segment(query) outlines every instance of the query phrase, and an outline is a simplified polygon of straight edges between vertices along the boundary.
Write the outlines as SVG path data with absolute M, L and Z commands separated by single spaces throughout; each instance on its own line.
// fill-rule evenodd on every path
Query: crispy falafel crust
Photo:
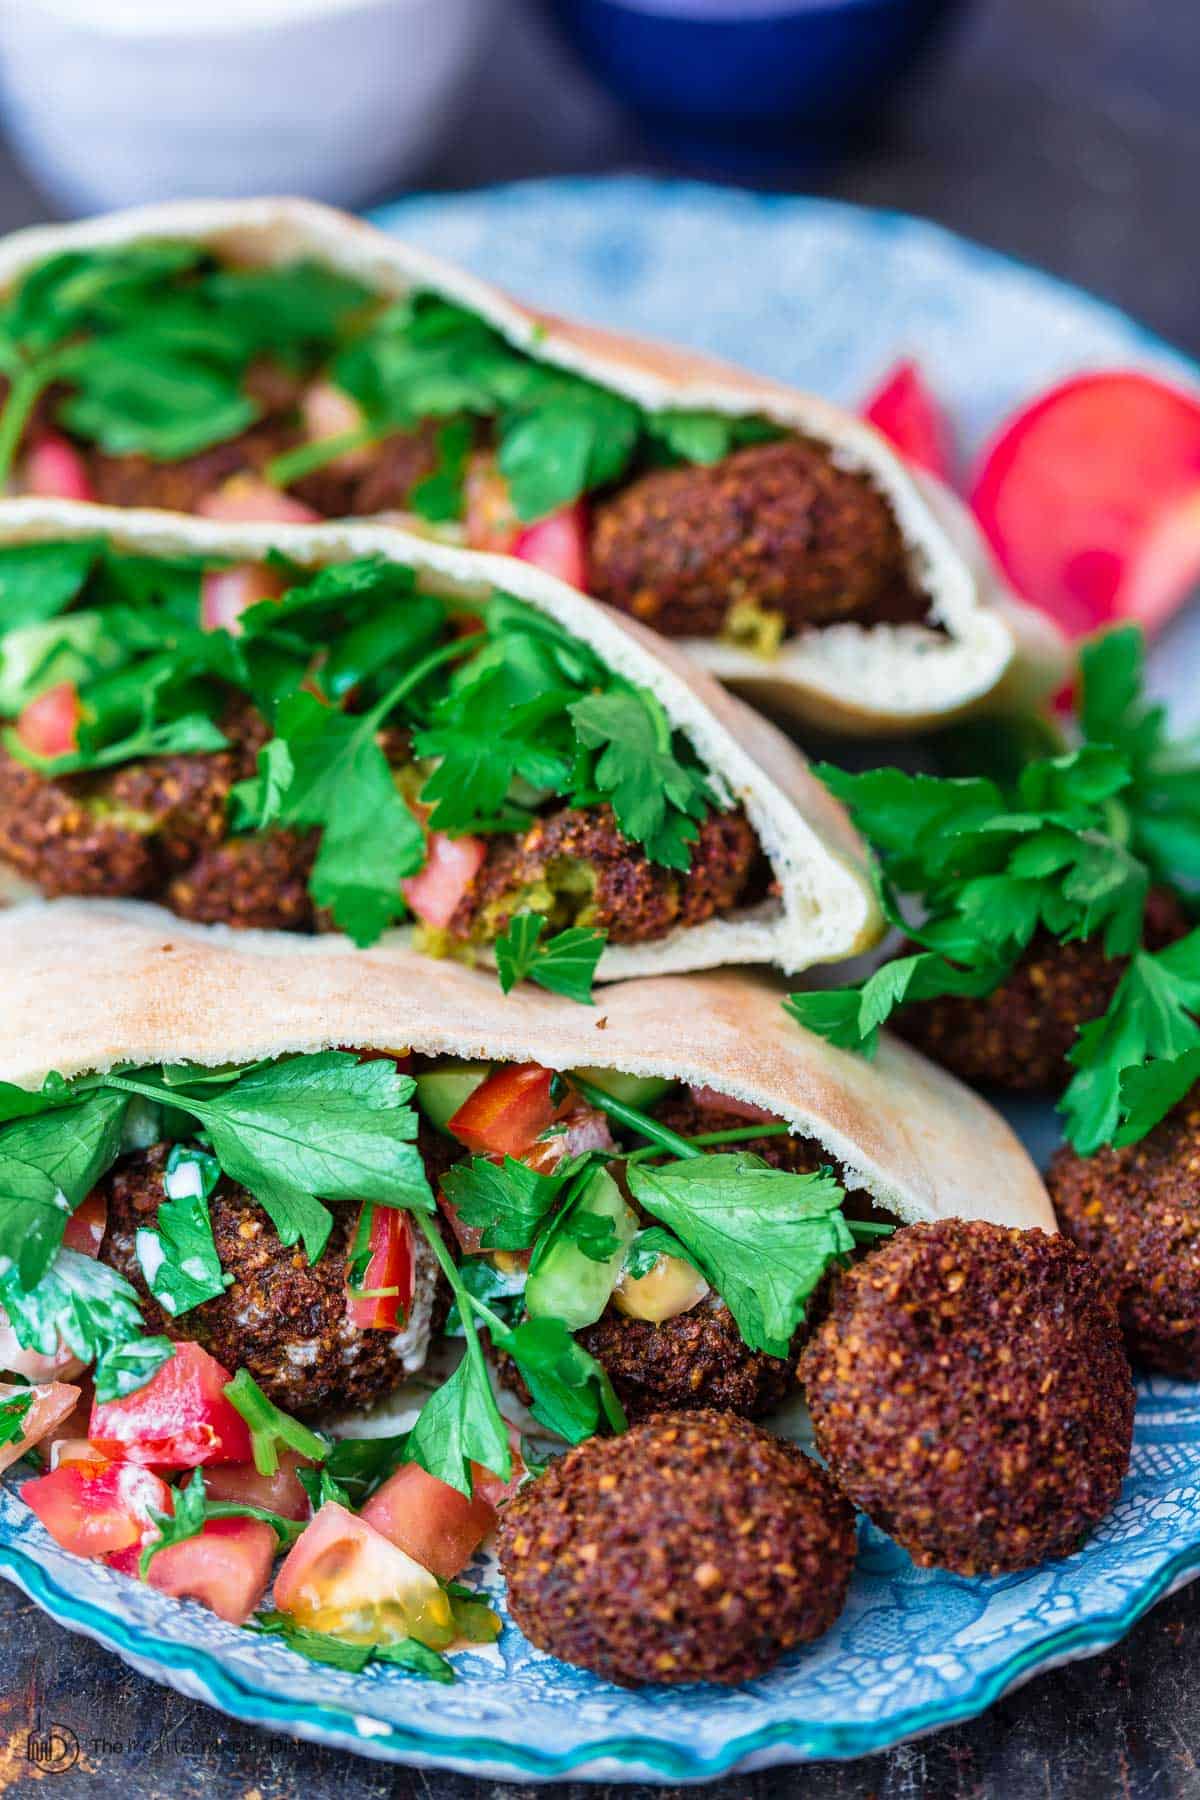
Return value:
M 1189 1380 L 1200 1379 L 1200 1105 L 1200 1090 L 1195 1089 L 1140 1142 L 1120 1149 L 1105 1147 L 1087 1158 L 1065 1147 L 1054 1156 L 1046 1180 L 1062 1231 L 1092 1258 L 1115 1297 L 1128 1351 L 1134 1362 L 1154 1371 Z
M 1063 944 L 1044 932 L 1038 934 L 1010 977 L 990 995 L 980 999 L 949 996 L 905 1007 L 893 1023 L 897 1033 L 967 1082 L 1018 1092 L 1058 1094 L 1066 1087 L 1074 1071 L 1066 1059 L 1080 1026 L 1104 1014 L 1129 963 L 1126 957 L 1107 957 L 1096 938 Z M 1185 936 L 1191 925 L 1179 902 L 1167 889 L 1152 890 L 1146 908 L 1146 946 L 1154 952 Z
M 980 1221 L 947 1220 L 908 1227 L 837 1280 L 828 1314 L 801 1354 L 800 1369 L 820 1450 L 840 1488 L 919 1563 L 968 1575 L 1004 1573 L 1072 1552 L 1114 1505 L 1129 1462 L 1134 1406 L 1132 1381 L 1112 1299 L 1100 1272 L 1071 1242 L 1036 1230 L 1022 1232 Z
M 590 1438 L 560 1458 L 509 1504 L 501 1518 L 499 1550 L 512 1617 L 535 1646 L 621 1685 L 696 1681 L 741 1682 L 763 1673 L 786 1651 L 829 1630 L 843 1607 L 855 1556 L 854 1513 L 824 1473 L 792 1445 L 728 1414 L 659 1414 L 615 1439 Z
M 781 1359 L 748 1349 L 726 1305 L 713 1295 L 697 1306 L 660 1324 L 629 1318 L 610 1306 L 596 1323 L 576 1333 L 579 1343 L 603 1365 L 630 1420 L 644 1419 L 666 1408 L 683 1411 L 708 1409 L 754 1419 L 778 1407 L 793 1389 L 796 1357 Z
M 922 621 L 930 602 L 914 585 L 906 569 L 903 540 L 884 498 L 864 475 L 837 466 L 826 447 L 802 435 L 738 450 L 713 464 L 656 470 L 630 482 L 596 508 L 589 550 L 591 591 L 670 636 L 718 635 L 732 606 L 741 602 L 781 614 L 788 630 L 852 619 L 860 623 Z
M 134 1248 L 137 1228 L 153 1224 L 164 1195 L 162 1180 L 169 1146 L 159 1145 L 123 1158 L 100 1185 L 107 1199 L 107 1227 L 99 1258 L 131 1282 L 139 1294 L 147 1332 L 200 1343 L 231 1373 L 244 1366 L 274 1402 L 300 1417 L 364 1406 L 390 1393 L 404 1379 L 405 1367 L 391 1331 L 358 1329 L 350 1320 L 347 1305 L 347 1264 L 360 1212 L 355 1205 L 334 1206 L 334 1225 L 324 1255 L 310 1266 L 302 1247 L 283 1247 L 267 1215 L 244 1188 L 223 1178 L 210 1203 L 214 1240 L 222 1268 L 235 1278 L 225 1294 L 175 1318 L 160 1308 L 148 1291 Z M 440 1281 L 435 1295 L 444 1321 L 447 1299 Z

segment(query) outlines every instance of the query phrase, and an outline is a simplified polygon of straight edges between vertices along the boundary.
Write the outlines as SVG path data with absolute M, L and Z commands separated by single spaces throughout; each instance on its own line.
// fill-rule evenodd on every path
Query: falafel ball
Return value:
M 300 1418 L 365 1405 L 390 1393 L 421 1360 L 428 1333 L 446 1311 L 444 1284 L 418 1233 L 414 1235 L 416 1287 L 408 1323 L 400 1333 L 354 1326 L 347 1307 L 347 1268 L 360 1208 L 346 1204 L 332 1206 L 334 1224 L 324 1254 L 311 1266 L 302 1246 L 283 1247 L 266 1213 L 245 1189 L 223 1177 L 209 1203 L 214 1240 L 222 1268 L 235 1279 L 225 1293 L 175 1318 L 163 1311 L 149 1293 L 135 1252 L 137 1229 L 153 1224 L 164 1196 L 163 1177 L 170 1146 L 162 1144 L 123 1157 L 100 1186 L 107 1199 L 107 1225 L 99 1259 L 130 1281 L 139 1294 L 148 1333 L 199 1342 L 231 1373 L 244 1366 L 274 1402 Z
M 670 635 L 718 635 L 733 605 L 747 603 L 782 615 L 790 631 L 845 620 L 872 622 L 924 619 L 930 604 L 907 574 L 903 541 L 887 501 L 864 475 L 835 465 L 826 447 L 803 437 L 792 436 L 737 450 L 716 463 L 658 470 L 640 477 L 597 506 L 589 553 L 591 592 Z
M 892 1023 L 896 1032 L 966 1082 L 1013 1091 L 1054 1095 L 1063 1092 L 1074 1071 L 1066 1059 L 1075 1042 L 1078 1028 L 1106 1012 L 1129 961 L 1126 957 L 1106 957 L 1098 938 L 1063 943 L 1040 931 L 1007 980 L 989 995 L 978 999 L 949 996 L 905 1006 Z M 1144 939 L 1149 950 L 1159 951 L 1188 933 L 1191 924 L 1178 900 L 1167 889 L 1156 889 L 1148 896 Z
M 661 1413 L 616 1438 L 592 1438 L 566 1453 L 513 1499 L 502 1514 L 498 1545 L 512 1618 L 537 1647 L 621 1685 L 707 1681 L 738 1683 L 761 1675 L 785 1652 L 828 1631 L 843 1608 L 855 1557 L 854 1513 L 823 1471 L 791 1444 L 727 1413 Z
M 1054 1156 L 1046 1180 L 1061 1229 L 1092 1258 L 1115 1299 L 1130 1358 L 1148 1369 L 1183 1379 L 1200 1379 L 1200 1194 L 1195 1173 L 1200 1167 L 1200 1089 L 1195 1089 L 1139 1142 L 1122 1148 L 1105 1147 L 1086 1158 L 1065 1147 Z
M 514 914 L 532 905 L 536 911 L 550 908 L 554 922 L 568 924 L 581 919 L 607 932 L 611 943 L 642 943 L 660 939 L 679 926 L 695 926 L 750 900 L 766 883 L 757 838 L 743 812 L 711 812 L 700 825 L 686 875 L 652 864 L 642 847 L 623 836 L 608 804 L 584 808 L 565 807 L 535 821 L 522 838 L 492 838 L 485 861 L 451 919 L 449 931 L 458 938 L 490 940 L 505 930 Z
M 799 1359 L 819 1450 L 842 1490 L 921 1564 L 968 1575 L 1004 1573 L 1072 1552 L 1114 1505 L 1129 1462 L 1134 1405 L 1132 1380 L 1112 1298 L 1100 1271 L 1067 1239 L 1035 1230 L 1020 1231 L 977 1220 L 950 1219 L 906 1227 L 836 1281 L 829 1310 Z
M 754 1419 L 777 1408 L 794 1389 L 796 1357 L 778 1358 L 748 1349 L 729 1309 L 716 1295 L 710 1294 L 699 1305 L 659 1323 L 630 1318 L 610 1304 L 597 1322 L 575 1333 L 578 1343 L 602 1364 L 629 1419 L 643 1419 L 665 1408 L 682 1411 L 708 1409 Z
M 317 852 L 317 833 L 274 830 L 217 841 L 172 879 L 166 890 L 166 902 L 177 915 L 200 923 L 220 923 L 241 929 L 311 931 L 315 910 L 307 886 Z

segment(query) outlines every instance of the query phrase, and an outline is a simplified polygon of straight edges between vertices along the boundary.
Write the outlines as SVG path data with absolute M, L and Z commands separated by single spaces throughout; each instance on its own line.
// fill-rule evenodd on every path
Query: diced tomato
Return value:
M 4 1311 L 0 1307 L 0 1369 L 22 1376 L 31 1383 L 42 1383 L 59 1379 L 71 1380 L 80 1373 L 84 1366 L 68 1347 L 61 1343 L 56 1353 L 48 1354 L 22 1348 Z
M 67 1222 L 62 1242 L 66 1248 L 93 1258 L 97 1257 L 105 1234 L 107 1219 L 107 1199 L 102 1191 L 94 1190 L 78 1205 Z
M 515 514 L 506 480 L 499 470 L 494 453 L 479 450 L 469 457 L 464 485 L 466 541 L 471 549 L 508 554 L 521 528 Z
M 65 438 L 55 432 L 46 432 L 37 439 L 25 459 L 23 473 L 23 489 L 28 495 L 88 503 L 96 502 L 97 497 L 81 453 Z
M 223 629 L 235 635 L 239 632 L 241 615 L 260 602 L 277 599 L 285 586 L 276 571 L 263 564 L 245 564 L 226 569 L 209 571 L 202 577 L 200 612 L 202 628 L 209 631 Z
M 92 1460 L 61 1461 L 53 1471 L 25 1482 L 20 1494 L 60 1546 L 82 1556 L 100 1556 L 139 1547 L 154 1530 L 150 1511 L 170 1514 L 174 1507 L 169 1486 L 150 1470 L 130 1462 L 110 1460 L 96 1451 Z
M 750 1122 L 778 1122 L 778 1115 L 752 1103 L 729 1096 L 709 1086 L 692 1085 L 689 1090 L 690 1098 L 698 1108 L 732 1115 Z
M 79 706 L 77 692 L 73 683 L 64 681 L 49 688 L 26 705 L 18 717 L 16 731 L 23 744 L 36 755 L 47 758 L 63 756 L 76 749 Z
M 427 837 L 425 867 L 416 875 L 401 881 L 402 892 L 411 909 L 424 923 L 439 928 L 447 925 L 486 858 L 487 846 L 481 838 L 466 836 L 452 838 L 436 830 Z
M 469 1563 L 482 1542 L 494 1529 L 498 1518 L 495 1507 L 477 1493 L 468 1498 L 415 1463 L 406 1463 L 384 1482 L 363 1507 L 361 1517 L 414 1560 L 444 1580 L 454 1579 Z
M 402 1326 L 412 1302 L 414 1287 L 414 1263 L 411 1221 L 405 1213 L 393 1207 L 378 1205 L 374 1208 L 369 1239 L 370 1257 L 362 1283 L 363 1298 L 348 1293 L 348 1313 L 351 1323 L 359 1329 L 377 1329 L 395 1332 Z
M 335 1633 L 360 1642 L 390 1642 L 409 1635 L 435 1648 L 443 1648 L 453 1639 L 454 1629 L 449 1601 L 435 1577 L 365 1520 L 332 1501 L 326 1503 L 292 1548 L 277 1575 L 274 1591 L 275 1606 L 307 1628 Z
M 277 1545 L 274 1530 L 265 1522 L 248 1518 L 221 1518 L 208 1521 L 198 1536 L 170 1545 L 155 1554 L 150 1563 L 147 1578 L 150 1586 L 176 1599 L 194 1599 L 221 1618 L 237 1626 L 245 1623 L 256 1609 L 269 1584 Z
M 588 526 L 587 507 L 582 499 L 521 530 L 512 544 L 512 555 L 533 564 L 577 589 L 587 589 L 586 549 Z
M 223 1393 L 232 1377 L 208 1352 L 194 1342 L 177 1343 L 173 1356 L 159 1367 L 147 1383 L 124 1398 L 94 1405 L 88 1435 L 101 1451 L 139 1464 L 181 1470 L 209 1463 L 246 1463 L 252 1459 L 250 1428 Z
M 202 516 L 231 522 L 308 523 L 319 522 L 320 516 L 315 510 L 258 477 L 242 473 L 232 476 L 218 488 L 202 498 L 194 510 Z
M 481 1253 L 484 1228 L 467 1225 L 460 1219 L 456 1209 L 440 1187 L 436 1195 L 438 1205 L 450 1226 L 461 1250 L 466 1255 L 475 1255 Z
M 19 1385 L 0 1382 L 0 1403 L 28 1394 L 30 1402 L 21 1422 L 22 1432 L 18 1440 L 0 1446 L 0 1472 L 19 1460 L 32 1446 L 43 1442 L 51 1432 L 73 1413 L 81 1391 L 77 1386 L 57 1382 L 26 1388 Z
M 862 407 L 862 416 L 886 437 L 907 461 L 920 467 L 949 484 L 953 479 L 953 457 L 949 426 L 917 363 L 909 358 L 895 365 Z
M 473 1491 L 476 1496 L 497 1511 L 515 1495 L 526 1475 L 526 1467 L 521 1452 L 521 1435 L 516 1426 L 508 1421 L 507 1428 L 512 1466 L 510 1476 L 507 1481 L 478 1463 L 472 1463 Z
M 358 405 L 347 392 L 328 380 L 320 379 L 309 384 L 301 398 L 301 410 L 306 436 L 313 443 L 360 430 L 364 423 L 364 416 Z M 350 471 L 364 467 L 371 456 L 366 445 L 342 453 L 325 466 L 332 469 Z
M 1056 618 L 1069 632 L 1080 636 L 1119 618 L 1136 618 L 1151 628 L 1160 625 L 1185 599 L 1200 576 L 1200 397 L 1137 371 L 1116 371 L 1074 378 L 1037 398 L 1004 426 L 987 451 L 973 486 L 971 502 L 1000 562 L 1018 592 Z
M 287 1519 L 300 1520 L 307 1518 L 310 1510 L 307 1496 L 297 1476 L 298 1469 L 312 1466 L 308 1460 L 294 1451 L 280 1450 L 277 1471 L 271 1476 L 260 1475 L 252 1462 L 235 1465 L 219 1465 L 206 1469 L 204 1479 L 207 1494 L 211 1499 L 258 1506 L 274 1512 Z
M 473 1152 L 520 1157 L 569 1106 L 551 1099 L 552 1071 L 534 1063 L 505 1065 L 486 1079 L 468 1098 L 448 1121 L 448 1130 Z

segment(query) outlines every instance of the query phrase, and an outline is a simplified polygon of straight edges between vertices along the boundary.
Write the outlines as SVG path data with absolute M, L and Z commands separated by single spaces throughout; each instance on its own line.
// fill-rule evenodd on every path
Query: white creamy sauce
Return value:
M 149 1228 L 142 1228 L 137 1231 L 135 1239 L 135 1252 L 137 1260 L 148 1285 L 152 1287 L 165 1259 L 165 1254 L 159 1233 Z
M 200 1167 L 194 1160 L 181 1161 L 176 1168 L 165 1173 L 163 1177 L 163 1186 L 169 1198 L 173 1200 L 199 1198 L 203 1192 Z

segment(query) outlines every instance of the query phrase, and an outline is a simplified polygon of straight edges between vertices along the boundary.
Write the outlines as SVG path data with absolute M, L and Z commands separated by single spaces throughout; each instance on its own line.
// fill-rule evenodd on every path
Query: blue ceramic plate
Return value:
M 1200 1389 L 1164 1381 L 1141 1383 L 1132 1469 L 1117 1511 L 1078 1555 L 1022 1576 L 979 1582 L 918 1570 L 886 1537 L 864 1525 L 850 1604 L 834 1632 L 760 1681 L 730 1692 L 700 1687 L 627 1694 L 538 1654 L 511 1628 L 496 1650 L 463 1656 L 455 1687 L 432 1686 L 388 1670 L 352 1677 L 317 1667 L 57 1548 L 10 1489 L 0 1489 L 0 1568 L 62 1624 L 90 1635 L 145 1673 L 250 1722 L 377 1757 L 504 1777 L 645 1778 L 680 1782 L 801 1759 L 859 1756 L 977 1713 L 1035 1671 L 1112 1645 L 1161 1596 L 1200 1572 Z M 921 223 L 846 207 L 624 181 L 538 184 L 460 198 L 411 201 L 384 214 L 388 225 L 547 304 L 635 330 L 680 339 L 853 402 L 898 353 L 922 355 L 971 447 L 1017 398 L 1056 376 L 1085 365 L 1138 364 L 1196 378 L 1196 371 L 1111 308 Z M 1027 1115 L 1031 1138 L 1048 1141 L 1048 1117 Z

